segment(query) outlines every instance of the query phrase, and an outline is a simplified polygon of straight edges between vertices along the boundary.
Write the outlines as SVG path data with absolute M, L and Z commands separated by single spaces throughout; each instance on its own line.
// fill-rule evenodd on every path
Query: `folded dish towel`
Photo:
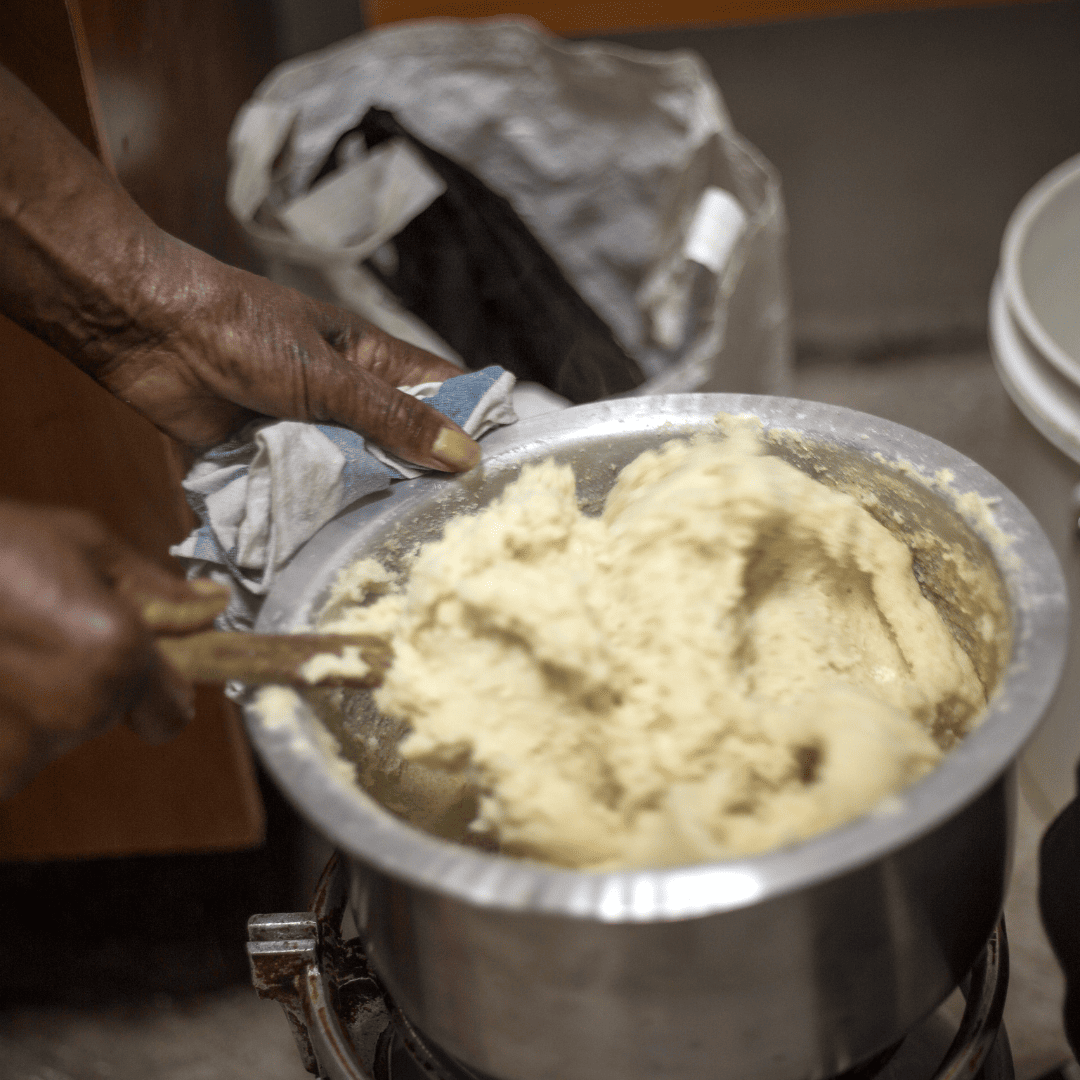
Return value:
M 347 506 L 398 481 L 420 475 L 423 471 L 368 443 L 361 435 L 339 426 L 266 419 L 252 421 L 234 437 L 203 455 L 189 472 L 182 485 L 202 525 L 171 552 L 186 564 L 189 577 L 208 577 L 232 585 L 233 600 L 217 625 L 223 629 L 250 629 L 277 574 L 316 531 Z M 439 382 L 404 389 L 458 423 L 473 439 L 516 420 L 514 396 L 515 377 L 501 367 L 494 366 Z M 531 397 L 522 403 L 530 413 L 564 406 L 562 400 L 538 388 L 545 397 L 538 408 Z

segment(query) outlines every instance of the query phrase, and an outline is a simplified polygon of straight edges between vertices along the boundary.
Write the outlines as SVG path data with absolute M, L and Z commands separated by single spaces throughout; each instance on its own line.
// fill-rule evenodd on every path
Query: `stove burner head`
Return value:
M 311 912 L 253 916 L 249 921 L 249 955 L 255 988 L 261 996 L 280 1002 L 292 1027 L 304 1065 L 312 1073 L 326 1080 L 496 1080 L 467 1068 L 421 1034 L 394 1003 L 369 968 L 359 939 L 342 940 L 341 927 L 347 901 L 347 882 L 342 860 L 335 854 L 324 872 Z M 1000 923 L 960 988 L 967 1002 L 964 1014 L 949 1044 L 944 1019 L 936 1012 L 901 1040 L 869 1060 L 837 1076 L 833 1080 L 1015 1080 L 1007 1036 L 1001 1022 L 1008 979 L 1008 954 L 1004 923 Z

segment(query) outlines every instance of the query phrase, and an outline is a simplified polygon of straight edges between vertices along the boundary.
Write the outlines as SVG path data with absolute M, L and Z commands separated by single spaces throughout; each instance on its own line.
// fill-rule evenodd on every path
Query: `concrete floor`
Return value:
M 952 445 L 1018 487 L 1009 436 L 1016 419 L 990 364 L 985 342 L 986 300 L 1005 221 L 1022 193 L 1051 167 L 1080 149 L 1080 3 L 1064 2 L 803 22 L 767 27 L 625 36 L 622 41 L 650 48 L 694 47 L 710 62 L 737 125 L 782 171 L 790 220 L 798 395 L 858 408 L 914 427 Z M 300 1080 L 304 1075 L 279 1007 L 259 1001 L 244 983 L 243 922 L 249 913 L 298 907 L 323 851 L 271 794 L 271 845 L 259 853 L 61 867 L 0 867 L 6 940 L 0 950 L 0 1080 Z M 1019 1080 L 1033 1080 L 1067 1056 L 1059 1019 L 1062 985 L 1036 917 L 1034 855 L 1042 824 L 1025 809 L 1007 910 L 1013 965 L 1007 1018 Z M 278 8 L 300 11 L 315 0 L 274 0 Z
M 299 1080 L 310 1075 L 302 1067 L 288 1026 L 278 1005 L 259 1000 L 250 988 L 239 986 L 181 1001 L 163 997 L 137 1007 L 68 1010 L 56 1009 L 26 1010 L 5 1015 L 0 1033 L 0 1076 L 6 1080 L 230 1080 L 241 1077 L 256 1080 Z

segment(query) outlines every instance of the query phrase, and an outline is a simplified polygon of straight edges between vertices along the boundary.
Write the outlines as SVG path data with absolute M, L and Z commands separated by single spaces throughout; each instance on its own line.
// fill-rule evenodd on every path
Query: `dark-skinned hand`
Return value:
M 97 380 L 173 437 L 196 449 L 211 447 L 259 414 L 347 426 L 419 465 L 443 471 L 466 469 L 479 461 L 479 447 L 449 419 L 395 387 L 450 378 L 461 371 L 446 361 L 385 334 L 363 319 L 252 274 L 225 265 L 161 233 L 147 271 L 157 277 L 153 306 L 139 320 L 151 329 L 129 344 L 117 342 L 93 371 Z
M 387 335 L 359 317 L 218 261 L 161 231 L 136 205 L 100 164 L 16 78 L 0 69 L 0 310 L 45 340 L 172 437 L 199 451 L 218 443 L 256 415 L 343 424 L 419 465 L 458 472 L 478 462 L 480 449 L 455 423 L 395 387 L 450 377 L 460 372 L 452 364 Z
M 479 461 L 480 449 L 455 423 L 395 387 L 451 377 L 455 366 L 395 339 L 355 316 L 218 261 L 161 231 L 102 166 L 15 77 L 0 67 L 0 311 L 43 339 L 163 431 L 194 451 L 207 450 L 259 415 L 346 425 L 418 465 L 450 472 L 468 469 Z M 121 719 L 152 738 L 175 732 L 184 720 L 191 692 L 156 654 L 131 589 L 176 600 L 191 595 L 191 587 L 142 558 L 90 519 L 70 513 L 0 503 L 0 794 L 14 790 L 47 761 Z
M 139 613 L 148 600 L 157 599 L 171 605 L 221 596 L 221 589 L 206 582 L 190 584 L 143 558 L 87 515 L 74 511 L 32 507 L 0 500 L 0 798 L 15 791 L 49 761 L 121 720 L 152 742 L 178 733 L 191 714 L 193 691 L 161 658 Z

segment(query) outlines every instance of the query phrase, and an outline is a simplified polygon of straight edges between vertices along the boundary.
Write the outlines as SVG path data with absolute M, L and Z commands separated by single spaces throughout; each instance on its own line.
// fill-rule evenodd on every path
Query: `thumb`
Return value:
M 174 737 L 192 719 L 194 707 L 193 687 L 171 667 L 155 648 L 153 632 L 170 629 L 196 629 L 209 623 L 228 603 L 228 592 L 207 582 L 190 583 L 164 569 L 110 533 L 94 533 L 87 544 L 110 596 L 125 611 L 130 630 L 130 673 L 122 696 L 127 699 L 125 722 L 146 741 L 159 742 Z
M 171 579 L 169 590 L 163 591 L 154 583 L 125 578 L 118 581 L 117 592 L 135 606 L 144 625 L 154 633 L 180 634 L 208 628 L 216 617 L 227 608 L 231 595 L 229 587 L 204 579 L 181 582 Z
M 481 448 L 455 423 L 418 399 L 400 391 L 369 371 L 356 367 L 343 358 L 336 357 L 320 382 L 321 412 L 334 422 L 349 427 L 401 457 L 425 468 L 448 472 L 466 471 L 480 462 Z

